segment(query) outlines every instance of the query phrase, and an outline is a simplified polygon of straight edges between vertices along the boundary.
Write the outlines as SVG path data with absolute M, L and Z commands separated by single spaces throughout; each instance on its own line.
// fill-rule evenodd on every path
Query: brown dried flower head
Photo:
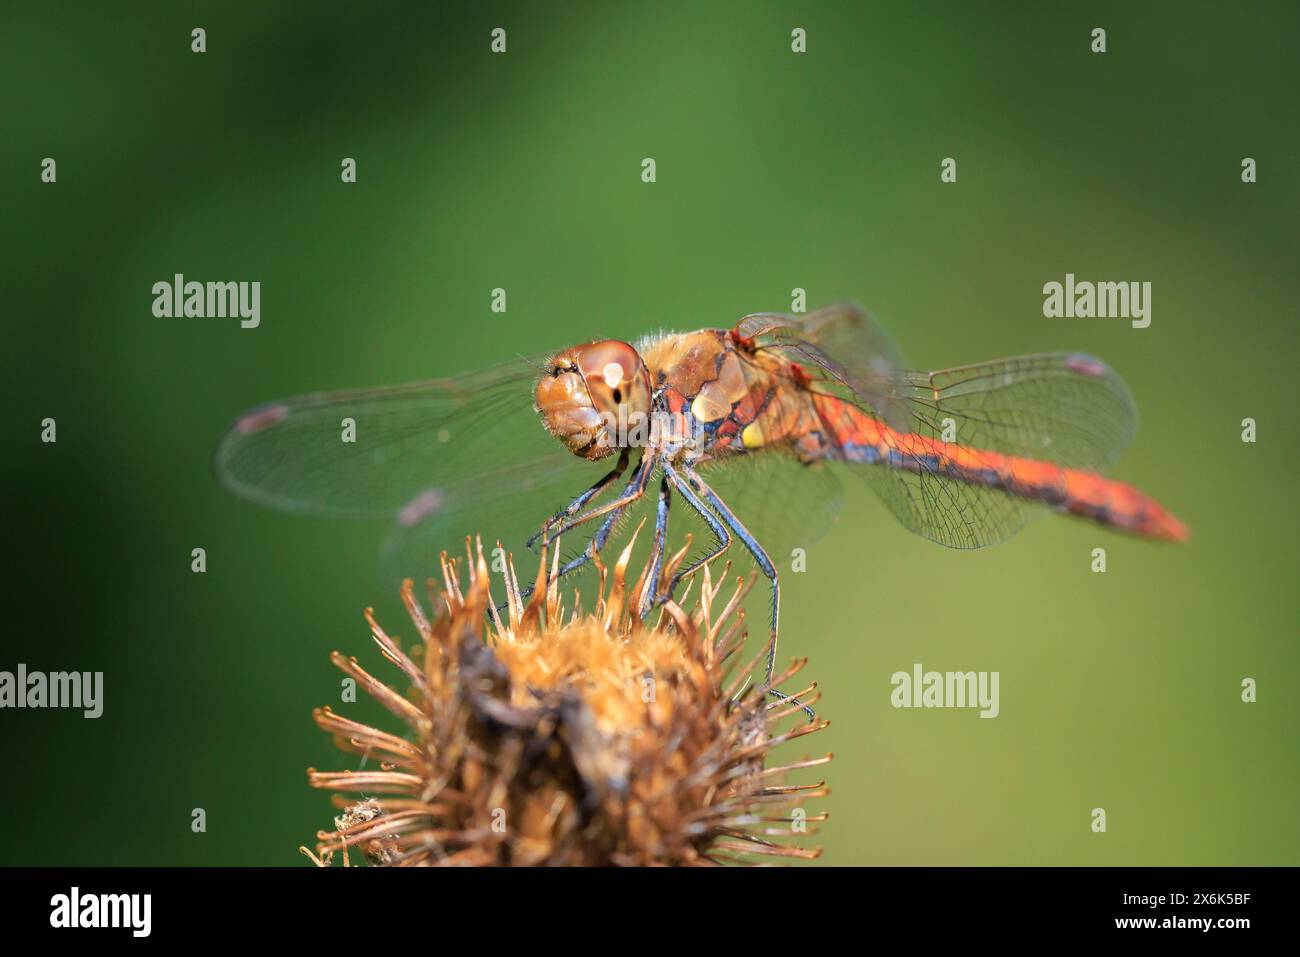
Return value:
M 707 565 L 697 574 L 699 597 L 664 604 L 653 621 L 635 615 L 647 572 L 629 588 L 626 579 L 635 533 L 611 572 L 597 561 L 601 583 L 593 612 L 563 608 L 556 577 L 557 548 L 549 570 L 544 550 L 532 598 L 525 599 L 511 562 L 503 572 L 507 614 L 496 613 L 481 544 L 470 550 L 464 566 L 442 557 L 441 613 L 430 621 L 407 580 L 401 595 L 422 643 L 407 654 L 366 611 L 374 639 L 411 686 L 405 696 L 336 651 L 331 660 L 410 728 L 404 737 L 350 720 L 326 707 L 313 714 L 341 750 L 378 762 L 378 769 L 308 773 L 311 786 L 338 792 L 333 799 L 342 810 L 333 830 L 319 832 L 314 860 L 324 865 L 355 847 L 371 865 L 702 865 L 816 857 L 821 850 L 799 844 L 826 815 L 810 816 L 801 804 L 828 793 L 824 783 L 785 784 L 787 772 L 829 762 L 829 754 L 768 768 L 772 748 L 825 727 L 826 721 L 806 721 L 799 705 L 769 699 L 752 679 L 767 648 L 743 661 L 745 581 L 738 579 L 724 601 L 720 597 L 729 566 L 715 585 Z M 665 562 L 660 581 L 667 582 L 685 558 L 686 548 Z M 786 684 L 805 664 L 797 660 L 773 685 Z M 816 700 L 815 685 L 793 692 L 803 703 Z

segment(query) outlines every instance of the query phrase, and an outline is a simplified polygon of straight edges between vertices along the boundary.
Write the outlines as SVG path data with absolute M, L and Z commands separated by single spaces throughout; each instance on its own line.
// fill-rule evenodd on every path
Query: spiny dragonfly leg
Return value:
M 588 542 L 581 553 L 559 567 L 554 578 L 558 581 L 589 563 L 603 548 L 624 510 L 619 510 L 607 516 L 596 533 Z M 521 590 L 521 599 L 526 601 L 533 593 L 535 587 L 531 584 Z M 499 614 L 508 610 L 509 602 L 500 602 L 496 608 Z
M 775 667 L 776 647 L 779 625 L 780 591 L 777 571 L 767 554 L 744 525 L 707 484 L 702 481 L 693 470 L 687 473 L 688 480 L 696 487 L 710 507 L 740 540 L 753 557 L 764 575 L 770 579 L 772 596 L 771 605 L 771 629 L 766 666 L 765 689 L 768 695 L 801 706 L 811 721 L 815 718 L 815 712 L 798 700 L 771 687 Z
M 659 602 L 658 587 L 667 541 L 667 531 L 670 503 L 670 480 L 666 470 L 661 482 L 656 514 L 655 531 L 646 579 L 640 602 L 639 617 L 644 619 Z
M 541 529 L 529 538 L 526 544 L 527 549 L 533 550 L 537 542 L 551 529 L 562 521 L 575 515 L 592 500 L 620 478 L 628 465 L 630 449 L 625 447 L 621 452 L 617 463 L 611 471 L 572 501 L 563 509 L 547 520 Z
M 719 556 L 729 548 L 732 542 L 732 537 L 726 526 L 716 517 L 691 489 L 689 485 L 676 470 L 665 463 L 664 470 L 666 475 L 684 499 L 700 516 L 709 527 L 715 539 L 714 547 L 705 554 L 674 574 L 661 600 L 671 600 L 679 583 L 704 564 Z
M 587 564 L 602 550 L 614 528 L 628 506 L 644 493 L 646 482 L 644 476 L 653 470 L 653 462 L 647 470 L 647 462 L 643 459 L 638 464 L 619 499 L 609 504 L 615 507 L 608 513 L 595 534 L 588 541 L 582 552 L 564 564 L 557 570 L 556 579 L 561 579 Z M 565 531 L 597 517 L 596 509 L 593 513 L 583 516 L 566 526 Z M 521 590 L 521 599 L 526 600 L 533 594 L 533 586 L 529 585 Z M 508 609 L 508 603 L 502 602 L 497 607 L 498 612 Z
M 553 541 L 580 526 L 604 515 L 625 509 L 643 496 L 650 477 L 654 470 L 655 463 L 651 455 L 642 458 L 632 476 L 619 497 L 603 505 L 593 508 L 574 518 L 558 529 L 544 528 L 542 539 L 546 545 Z

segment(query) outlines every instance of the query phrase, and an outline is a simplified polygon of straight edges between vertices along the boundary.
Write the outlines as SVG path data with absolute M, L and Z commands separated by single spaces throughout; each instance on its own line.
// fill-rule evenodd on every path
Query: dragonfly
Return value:
M 683 580 L 736 545 L 748 554 L 771 586 L 765 692 L 786 699 L 772 687 L 781 607 L 777 557 L 790 542 L 811 544 L 828 528 L 840 506 L 843 472 L 862 477 L 904 527 L 943 546 L 971 550 L 1005 540 L 1040 514 L 1056 511 L 1149 539 L 1184 542 L 1189 529 L 1149 495 L 1104 475 L 1137 431 L 1135 402 L 1121 378 L 1096 356 L 1074 352 L 1041 353 L 928 372 L 909 371 L 884 329 L 856 303 L 839 303 L 804 314 L 757 313 L 729 327 L 649 336 L 636 343 L 601 339 L 462 376 L 378 389 L 318 393 L 262 405 L 239 415 L 218 446 L 215 465 L 222 483 L 242 497 L 284 510 L 387 515 L 397 521 L 385 553 L 399 572 L 426 566 L 439 545 L 486 529 L 518 548 L 582 541 L 558 569 L 560 579 L 591 565 L 629 515 L 653 513 L 653 535 L 639 611 L 643 615 L 674 597 Z M 670 518 L 684 511 L 709 544 L 662 582 Z

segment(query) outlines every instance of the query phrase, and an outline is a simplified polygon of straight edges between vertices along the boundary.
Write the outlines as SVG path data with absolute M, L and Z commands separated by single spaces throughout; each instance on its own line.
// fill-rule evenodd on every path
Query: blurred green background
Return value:
M 291 864 L 332 812 L 303 769 L 347 766 L 309 719 L 312 706 L 338 701 L 335 647 L 384 672 L 360 614 L 370 604 L 395 632 L 412 633 L 376 566 L 384 525 L 286 516 L 233 499 L 210 474 L 212 448 L 232 416 L 251 403 L 301 392 L 448 375 L 585 338 L 729 324 L 745 312 L 789 309 L 791 288 L 807 288 L 810 306 L 855 297 L 877 312 L 915 366 L 931 368 L 1028 351 L 1079 348 L 1105 357 L 1138 397 L 1143 427 L 1115 474 L 1155 494 L 1194 529 L 1188 546 L 1162 547 L 1058 517 L 1038 522 L 1005 546 L 956 554 L 907 534 L 862 487 L 851 487 L 839 525 L 810 552 L 808 574 L 786 576 L 782 655 L 809 655 L 832 727 L 813 742 L 834 751 L 824 862 L 835 864 L 1298 864 L 1295 405 L 1300 60 L 1296 4 L 726 4 L 264 5 L 172 4 L 66 7 L 13 3 L 0 38 L 0 72 L 9 95 L 0 165 L 4 213 L 6 620 L 2 668 L 104 670 L 106 713 L 3 711 L 0 863 Z M 1153 324 L 1042 318 L 1042 286 L 1070 270 L 1081 278 L 1152 281 Z M 1000 671 L 1002 714 L 890 708 L 889 675 L 920 661 L 929 669 Z M 262 323 L 153 318 L 151 285 L 172 276 L 262 281 Z M 507 28 L 508 54 L 489 53 L 489 31 Z M 341 158 L 358 159 L 358 184 L 340 183 Z M 208 574 L 190 573 L 192 547 L 208 549 Z M 508 314 L 488 310 L 495 286 L 509 290 Z M 44 417 L 58 419 L 57 445 L 38 441 Z M 958 183 L 940 184 L 942 158 L 957 158 Z M 1259 161 L 1258 184 L 1239 181 L 1244 156 Z M 1258 704 L 1239 701 L 1244 676 L 1259 681 Z M 1105 55 L 1089 52 L 1092 27 L 1109 31 Z M 1108 549 L 1109 572 L 1089 572 L 1095 546 Z M 1090 832 L 1091 808 L 1107 809 L 1108 833 Z M 45 156 L 58 160 L 57 185 L 38 179 Z M 1258 443 L 1239 440 L 1244 416 L 1258 419 Z M 194 26 L 206 28 L 208 53 L 189 52 Z M 790 52 L 792 28 L 807 29 L 808 53 Z M 192 808 L 207 810 L 207 834 L 190 832 Z M 645 156 L 657 159 L 658 182 L 640 182 Z

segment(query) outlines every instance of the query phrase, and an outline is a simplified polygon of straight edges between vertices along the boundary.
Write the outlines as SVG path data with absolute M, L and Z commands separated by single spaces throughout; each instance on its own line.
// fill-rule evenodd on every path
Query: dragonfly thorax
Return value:
M 546 428 L 575 454 L 591 460 L 602 458 L 621 448 L 644 444 L 644 436 L 648 433 L 651 404 L 651 378 L 645 363 L 633 345 L 617 340 L 604 340 L 584 344 L 556 354 L 548 361 L 545 375 L 538 381 L 535 392 L 536 406 Z

